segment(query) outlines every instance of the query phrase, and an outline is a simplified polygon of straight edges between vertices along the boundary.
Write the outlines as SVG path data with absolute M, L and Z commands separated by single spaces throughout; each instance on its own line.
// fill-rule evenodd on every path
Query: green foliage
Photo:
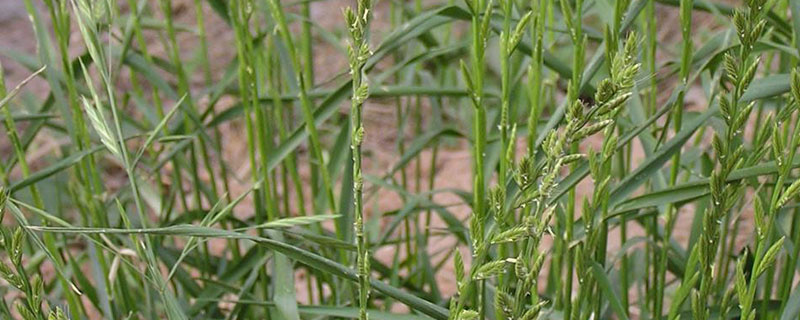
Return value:
M 800 158 L 800 76 L 798 42 L 800 6 L 792 0 L 747 0 L 735 6 L 695 0 L 489 0 L 388 2 L 357 0 L 331 28 L 311 12 L 332 10 L 333 2 L 262 0 L 205 1 L 15 0 L 23 3 L 30 18 L 36 53 L 0 46 L 4 60 L 29 70 L 24 78 L 0 68 L 0 117 L 4 126 L 0 158 L 0 319 L 314 319 L 321 318 L 474 320 L 599 319 L 793 319 L 800 313 L 800 295 L 796 286 L 800 253 Z M 471 170 L 454 174 L 441 155 L 468 148 Z M 672 31 L 681 36 L 675 41 L 658 37 Z M 388 102 L 395 107 L 392 114 L 381 111 Z M 394 194 L 400 202 L 381 201 Z M 350 109 L 339 108 L 349 98 Z

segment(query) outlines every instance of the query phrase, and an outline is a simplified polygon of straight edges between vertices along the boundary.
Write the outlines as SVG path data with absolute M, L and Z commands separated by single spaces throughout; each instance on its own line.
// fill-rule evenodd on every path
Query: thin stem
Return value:
M 345 12 L 345 16 L 351 37 L 351 44 L 349 52 L 349 59 L 352 77 L 351 115 L 351 146 L 353 161 L 353 177 L 352 186 L 354 198 L 355 229 L 357 253 L 356 265 L 358 278 L 358 287 L 359 293 L 358 297 L 359 315 L 359 320 L 367 320 L 368 316 L 367 312 L 370 287 L 370 258 L 366 233 L 364 226 L 363 196 L 362 157 L 362 144 L 365 132 L 362 120 L 362 113 L 363 105 L 368 96 L 368 85 L 365 78 L 364 66 L 371 52 L 368 41 L 371 0 L 358 0 L 356 12 L 349 8 Z

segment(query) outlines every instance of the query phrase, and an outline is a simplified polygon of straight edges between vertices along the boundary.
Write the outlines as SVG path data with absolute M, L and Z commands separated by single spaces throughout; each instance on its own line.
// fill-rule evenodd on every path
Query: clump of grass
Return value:
M 707 1 L 478 0 L 390 3 L 390 24 L 381 23 L 387 6 L 368 0 L 357 0 L 331 28 L 312 13 L 332 3 L 267 0 L 190 1 L 191 10 L 176 10 L 177 1 L 45 0 L 41 6 L 22 0 L 26 6 L 37 46 L 34 54 L 0 46 L 5 64 L 27 69 L 29 77 L 6 89 L 7 72 L 0 67 L 0 115 L 5 138 L 0 143 L 0 211 L 0 317 L 27 319 L 78 319 L 93 316 L 111 319 L 225 319 L 396 318 L 399 303 L 409 310 L 401 317 L 443 320 L 691 318 L 789 319 L 798 317 L 800 294 L 795 294 L 800 232 L 796 152 L 800 144 L 800 72 L 797 66 L 797 5 L 792 1 L 747 0 L 735 7 Z M 451 151 L 469 148 L 471 171 L 451 174 Z M 660 33 L 674 27 L 681 36 L 677 43 L 658 45 Z M 373 118 L 388 100 L 395 108 L 391 122 Z M 41 77 L 46 90 L 30 91 L 24 86 Z M 664 15 L 676 15 L 680 25 L 661 25 Z M 329 60 L 345 61 L 348 67 L 334 71 Z M 366 133 L 371 121 L 380 121 L 380 129 Z M 380 200 L 396 193 L 399 204 Z M 456 288 L 445 286 L 452 271 Z

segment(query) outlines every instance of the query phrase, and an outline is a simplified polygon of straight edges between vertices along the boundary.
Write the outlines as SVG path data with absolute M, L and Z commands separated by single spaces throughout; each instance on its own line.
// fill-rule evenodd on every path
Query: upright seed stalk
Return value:
M 527 121 L 528 136 L 527 153 L 517 167 L 514 176 L 516 183 L 523 192 L 531 185 L 536 178 L 535 164 L 533 160 L 537 157 L 536 142 L 538 138 L 538 126 L 539 118 L 543 109 L 542 92 L 543 88 L 542 77 L 544 64 L 543 59 L 544 47 L 543 43 L 546 21 L 551 11 L 550 1 L 544 0 L 530 0 L 531 12 L 536 12 L 530 27 L 531 43 L 532 47 L 530 64 L 528 68 L 528 93 L 530 109 Z M 522 220 L 525 225 L 531 225 L 528 237 L 524 238 L 522 247 L 515 271 L 517 279 L 517 291 L 515 295 L 516 305 L 515 311 L 516 317 L 537 316 L 540 304 L 537 290 L 540 270 L 547 252 L 539 249 L 539 243 L 549 223 L 553 207 L 546 207 L 540 204 L 545 203 L 544 197 L 546 193 L 539 193 L 537 201 L 533 201 L 531 205 L 523 205 Z M 529 304 L 535 308 L 525 310 L 525 303 L 523 299 L 526 295 L 530 296 Z M 554 163 L 553 159 L 549 159 L 548 163 Z
M 710 317 L 706 302 L 711 293 L 713 281 L 713 272 L 719 241 L 720 222 L 730 211 L 740 197 L 744 187 L 743 182 L 729 182 L 728 177 L 732 171 L 740 167 L 744 161 L 743 157 L 744 149 L 739 140 L 742 135 L 741 131 L 753 108 L 754 102 L 741 106 L 740 99 L 754 78 L 760 59 L 751 57 L 753 46 L 763 33 L 766 24 L 762 12 L 765 0 L 747 0 L 748 11 L 736 10 L 733 19 L 741 45 L 737 57 L 728 52 L 724 57 L 725 77 L 723 81 L 732 82 L 732 88 L 719 97 L 719 108 L 727 127 L 722 136 L 715 134 L 712 143 L 719 165 L 711 174 L 710 185 L 712 206 L 704 215 L 702 236 L 694 249 L 699 250 L 700 278 L 700 287 L 692 294 L 692 309 L 695 319 L 705 320 Z M 750 320 L 749 307 L 746 296 L 738 291 L 744 319 Z M 759 244 L 756 256 L 757 261 L 763 253 L 763 245 Z M 754 287 L 755 280 L 750 284 Z
M 469 233 L 472 241 L 472 251 L 473 259 L 469 274 L 459 286 L 459 298 L 453 301 L 450 307 L 450 316 L 454 319 L 464 312 L 482 317 L 484 313 L 484 287 L 482 279 L 476 279 L 480 284 L 477 295 L 474 295 L 476 289 L 473 277 L 482 266 L 486 256 L 488 247 L 484 238 L 483 224 L 487 221 L 488 215 L 486 208 L 486 189 L 483 166 L 483 161 L 485 157 L 486 135 L 486 111 L 483 105 L 484 56 L 489 35 L 489 24 L 492 14 L 492 1 L 480 0 L 465 0 L 466 5 L 472 17 L 471 29 L 470 58 L 470 68 L 462 60 L 460 65 L 462 74 L 472 106 L 473 113 L 472 124 L 473 136 L 472 165 L 473 179 L 472 214 L 470 221 Z M 478 311 L 465 309 L 469 301 Z
M 490 22 L 492 14 L 492 0 L 465 0 L 471 15 L 471 25 L 470 68 L 462 60 L 461 68 L 473 108 L 473 161 L 472 165 L 473 181 L 472 216 L 470 222 L 470 234 L 473 244 L 473 265 L 471 269 L 471 273 L 476 271 L 478 266 L 483 260 L 485 253 L 484 237 L 482 224 L 486 222 L 488 215 L 486 208 L 486 191 L 484 166 L 486 139 L 486 111 L 483 102 L 483 87 L 485 67 L 484 63 L 485 51 L 490 31 Z M 481 280 L 477 295 L 473 303 L 481 317 L 484 315 L 484 281 Z M 461 296 L 456 307 L 457 313 L 463 310 L 467 297 L 471 298 L 474 284 L 471 280 L 464 284 L 466 293 Z
M 450 319 L 466 319 L 483 318 L 483 305 L 473 306 L 477 311 L 466 308 L 467 301 L 471 299 L 476 282 L 483 283 L 489 278 L 498 277 L 504 273 L 508 264 L 513 264 L 517 281 L 516 293 L 511 293 L 512 287 L 498 286 L 494 304 L 496 317 L 534 319 L 538 316 L 543 304 L 539 299 L 536 287 L 539 272 L 546 256 L 545 252 L 539 250 L 538 245 L 556 208 L 556 199 L 550 197 L 558 184 L 562 168 L 582 158 L 581 154 L 567 154 L 567 146 L 578 143 L 587 137 L 605 129 L 611 124 L 610 120 L 593 121 L 616 114 L 621 106 L 626 102 L 630 94 L 625 92 L 630 85 L 626 86 L 613 84 L 611 80 L 606 80 L 597 103 L 585 114 L 583 102 L 577 101 L 570 106 L 565 127 L 549 131 L 543 141 L 544 161 L 536 164 L 536 156 L 526 156 L 515 169 L 514 178 L 521 191 L 513 197 L 511 210 L 521 210 L 525 214 L 522 225 L 501 229 L 495 224 L 484 230 L 485 217 L 473 216 L 470 222 L 470 235 L 473 241 L 473 261 L 469 273 L 465 273 L 459 250 L 455 256 L 455 269 L 459 298 L 450 301 Z M 492 261 L 486 261 L 492 246 L 521 240 L 524 244 L 524 251 L 516 258 L 501 257 Z M 496 215 L 505 213 L 503 192 L 494 187 L 489 198 L 489 209 Z M 619 63 L 624 69 L 625 78 L 630 84 L 638 69 L 638 65 Z M 477 303 L 482 303 L 479 290 Z
M 466 72 L 466 68 L 462 66 L 465 73 L 465 78 L 468 82 L 468 87 L 473 107 L 473 134 L 474 138 L 473 155 L 473 211 L 475 215 L 481 216 L 485 214 L 485 201 L 486 193 L 484 165 L 486 138 L 486 111 L 483 105 L 484 92 L 483 88 L 485 68 L 484 62 L 486 45 L 489 35 L 489 23 L 492 12 L 492 0 L 467 0 L 472 14 L 471 33 L 472 37 L 471 50 L 471 72 Z M 480 9 L 484 9 L 481 17 Z
M 604 80 L 599 84 L 595 97 L 596 104 L 586 116 L 581 114 L 584 107 L 580 101 L 575 102 L 571 112 L 567 114 L 568 119 L 590 119 L 597 121 L 597 125 L 586 127 L 597 133 L 594 127 L 602 126 L 604 140 L 600 150 L 589 152 L 589 168 L 592 179 L 596 181 L 591 202 L 585 199 L 582 212 L 585 238 L 574 253 L 578 262 L 576 268 L 579 283 L 578 292 L 571 317 L 578 319 L 586 319 L 598 315 L 604 300 L 602 296 L 596 297 L 591 296 L 597 284 L 591 272 L 593 264 L 604 265 L 606 252 L 604 242 L 607 236 L 608 202 L 612 175 L 611 168 L 611 161 L 617 149 L 618 138 L 615 134 L 616 126 L 616 119 L 631 96 L 635 77 L 640 69 L 634 58 L 637 50 L 638 38 L 632 32 L 625 42 L 621 51 L 615 48 L 609 50 L 615 53 L 610 61 L 610 78 Z M 608 46 L 615 46 L 616 39 L 607 36 Z
M 357 0 L 357 8 L 355 12 L 349 7 L 345 9 L 345 18 L 350 32 L 351 42 L 348 52 L 352 81 L 351 112 L 351 127 L 352 131 L 351 146 L 353 161 L 353 180 L 354 208 L 355 221 L 354 225 L 356 237 L 357 255 L 356 263 L 357 267 L 359 298 L 358 303 L 360 320 L 368 320 L 367 308 L 370 288 L 369 280 L 370 270 L 368 243 L 364 227 L 363 200 L 362 155 L 361 151 L 364 134 L 364 128 L 362 122 L 362 107 L 369 94 L 368 84 L 366 80 L 364 66 L 371 53 L 368 41 L 368 28 L 372 4 L 370 0 Z
M 754 202 L 754 219 L 756 226 L 756 250 L 753 256 L 753 263 L 750 272 L 749 284 L 744 270 L 748 255 L 747 252 L 738 262 L 736 268 L 735 284 L 742 312 L 742 319 L 751 320 L 755 318 L 756 314 L 766 315 L 768 311 L 767 306 L 760 306 L 757 313 L 754 305 L 759 276 L 766 274 L 762 299 L 770 299 L 772 294 L 771 280 L 766 279 L 775 274 L 770 274 L 770 269 L 774 268 L 775 261 L 783 246 L 784 236 L 773 242 L 772 241 L 778 211 L 785 207 L 790 200 L 800 194 L 800 180 L 796 180 L 786 188 L 781 187 L 790 178 L 792 167 L 797 150 L 800 145 L 800 130 L 797 126 L 793 126 L 788 138 L 782 135 L 778 125 L 792 120 L 800 106 L 800 73 L 796 68 L 791 75 L 791 102 L 779 111 L 775 122 L 772 122 L 772 146 L 773 156 L 779 169 L 777 173 L 777 181 L 768 202 L 764 203 L 760 195 L 756 195 Z
M 505 205 L 507 176 L 514 161 L 516 126 L 511 124 L 509 118 L 509 110 L 511 103 L 511 59 L 515 50 L 522 38 L 533 12 L 529 11 L 519 19 L 514 29 L 512 30 L 511 20 L 513 0 L 501 0 L 500 5 L 504 15 L 503 30 L 500 36 L 500 41 L 501 87 L 501 114 L 500 118 L 501 148 L 497 186 L 491 190 L 489 197 L 491 206 L 495 213 L 495 223 L 504 226 L 514 223 L 514 216 Z M 502 244 L 498 249 L 498 256 L 505 258 L 510 252 L 506 252 L 514 248 Z M 500 288 L 506 287 L 510 285 L 505 276 L 501 274 L 499 278 Z

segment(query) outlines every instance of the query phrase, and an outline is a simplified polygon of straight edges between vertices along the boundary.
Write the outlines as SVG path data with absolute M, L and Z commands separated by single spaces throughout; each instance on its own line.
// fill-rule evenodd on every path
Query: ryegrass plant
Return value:
M 362 145 L 365 133 L 362 110 L 369 93 L 369 87 L 365 73 L 364 66 L 371 53 L 369 41 L 369 21 L 371 17 L 372 4 L 370 0 L 358 0 L 355 12 L 349 6 L 345 11 L 345 18 L 351 37 L 351 42 L 348 53 L 352 83 L 351 107 L 350 112 L 351 120 L 350 124 L 351 130 L 351 148 L 353 163 L 353 172 L 352 185 L 354 200 L 354 209 L 356 244 L 356 266 L 358 277 L 358 292 L 359 320 L 368 320 L 367 310 L 370 284 L 370 259 L 368 238 L 365 232 L 364 221 L 362 155 Z
M 736 5 L 694 0 L 478 0 L 404 3 L 357 0 L 345 8 L 345 18 L 325 19 L 335 4 L 324 1 L 237 0 L 217 1 L 12 0 L 25 4 L 37 52 L 21 52 L 0 42 L 0 115 L 4 129 L 0 152 L 0 318 L 36 319 L 459 319 L 793 319 L 800 316 L 800 292 L 796 283 L 800 241 L 800 182 L 797 178 L 800 110 L 800 4 L 791 0 L 746 0 Z M 459 171 L 456 153 L 469 150 L 469 170 Z M 678 40 L 661 39 L 674 30 Z

